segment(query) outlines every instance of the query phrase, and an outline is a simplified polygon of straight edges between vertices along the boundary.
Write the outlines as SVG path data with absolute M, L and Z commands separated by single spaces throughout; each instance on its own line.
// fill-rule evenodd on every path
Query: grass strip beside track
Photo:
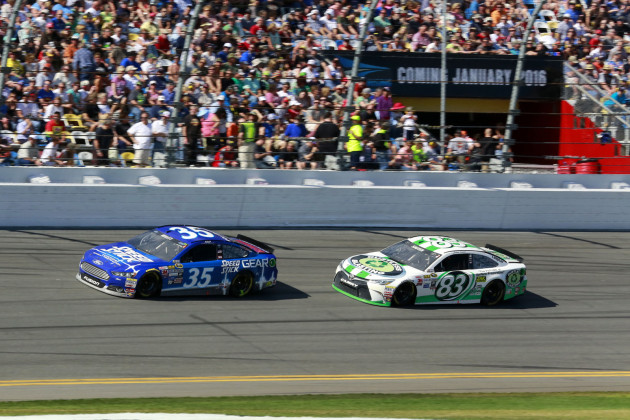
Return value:
M 237 397 L 181 398 L 97 399 L 5 402 L 0 402 L 0 416 L 64 414 L 120 413 L 128 412 L 157 413 L 209 413 L 251 416 L 316 417 L 367 417 L 400 418 L 465 419 L 555 419 L 588 420 L 630 419 L 630 393 L 595 393 L 528 393 L 440 394 L 358 394 Z

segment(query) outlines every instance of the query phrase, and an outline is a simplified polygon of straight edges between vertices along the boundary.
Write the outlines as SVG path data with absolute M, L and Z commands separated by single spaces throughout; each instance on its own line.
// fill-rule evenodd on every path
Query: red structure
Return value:
M 519 128 L 514 134 L 516 142 L 514 152 L 521 162 L 544 164 L 558 163 L 558 173 L 585 173 L 630 174 L 630 156 L 623 156 L 623 147 L 614 139 L 609 143 L 602 144 L 598 136 L 603 131 L 596 127 L 589 118 L 576 116 L 572 105 L 565 100 L 555 102 L 520 102 L 521 115 L 515 120 Z

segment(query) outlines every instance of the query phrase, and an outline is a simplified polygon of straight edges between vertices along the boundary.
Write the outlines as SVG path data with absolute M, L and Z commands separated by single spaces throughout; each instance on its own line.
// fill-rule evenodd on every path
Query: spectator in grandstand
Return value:
M 74 55 L 73 62 L 73 70 L 80 72 L 80 80 L 88 80 L 92 78 L 95 70 L 95 66 L 94 55 L 85 42 L 82 42 L 79 48 Z
M 169 111 L 162 111 L 160 114 L 160 119 L 152 122 L 151 127 L 153 137 L 152 162 L 154 167 L 164 166 L 163 158 L 156 156 L 156 153 L 164 154 L 168 137 L 169 129 L 169 119 L 171 115 Z
M 46 123 L 44 131 L 47 133 L 51 133 L 56 136 L 58 136 L 63 132 L 67 131 L 67 128 L 65 124 L 61 119 L 61 112 L 54 112 L 52 115 L 50 120 Z
M 239 166 L 237 152 L 234 147 L 234 141 L 227 141 L 227 143 L 223 146 L 215 153 L 214 158 L 212 165 L 213 167 L 217 167 L 236 168 Z
M 359 162 L 361 153 L 363 149 L 362 143 L 365 137 L 364 130 L 359 114 L 351 116 L 352 125 L 348 131 L 348 140 L 345 145 L 347 151 L 350 155 L 350 170 L 356 170 Z
M 21 145 L 17 153 L 17 160 L 16 164 L 19 166 L 38 166 L 42 165 L 42 164 L 39 158 L 39 151 L 36 137 L 34 135 L 30 135 Z
M 255 141 L 254 156 L 254 161 L 256 169 L 275 169 L 277 164 L 276 160 L 274 159 L 273 154 L 268 149 L 265 143 L 265 138 L 260 138 Z
M 456 161 L 461 165 L 462 165 L 466 162 L 466 158 L 469 156 L 473 146 L 472 143 L 472 139 L 468 138 L 466 132 L 462 130 L 457 130 L 454 137 L 451 139 L 447 145 L 447 155 L 453 156 Z
M 317 169 L 319 165 L 318 161 L 316 159 L 316 155 L 318 151 L 317 143 L 311 139 L 302 142 L 298 150 L 298 156 L 297 169 Z
M 149 114 L 146 112 L 141 112 L 140 121 L 131 126 L 128 130 L 127 133 L 133 143 L 134 153 L 134 163 L 144 167 L 150 166 L 150 155 L 152 139 L 152 135 L 151 124 L 149 118 Z
M 114 144 L 115 133 L 111 119 L 106 119 L 99 123 L 96 129 L 93 144 L 96 165 L 103 166 L 109 166 L 111 163 L 109 157 L 109 150 Z
M 58 157 L 59 151 L 59 145 L 63 139 L 59 136 L 53 135 L 49 143 L 45 147 L 41 155 L 40 160 L 42 165 L 49 166 L 65 166 L 68 162 L 63 160 Z
M 190 105 L 190 113 L 184 118 L 182 128 L 182 134 L 184 141 L 186 152 L 186 164 L 190 166 L 197 166 L 197 158 L 202 137 L 202 124 L 201 119 L 197 116 L 198 112 L 198 105 Z

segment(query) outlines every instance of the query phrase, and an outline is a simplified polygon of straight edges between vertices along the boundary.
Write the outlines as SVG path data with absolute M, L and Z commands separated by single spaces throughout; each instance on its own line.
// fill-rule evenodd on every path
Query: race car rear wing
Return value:
M 490 244 L 486 244 L 485 248 L 496 251 L 512 258 L 515 259 L 521 263 L 525 260 L 521 257 L 511 252 L 496 246 Z
M 253 245 L 263 251 L 265 251 L 263 253 L 273 254 L 275 249 L 266 244 L 244 235 L 238 234 L 237 239 Z M 260 251 L 255 249 L 253 249 L 258 252 Z

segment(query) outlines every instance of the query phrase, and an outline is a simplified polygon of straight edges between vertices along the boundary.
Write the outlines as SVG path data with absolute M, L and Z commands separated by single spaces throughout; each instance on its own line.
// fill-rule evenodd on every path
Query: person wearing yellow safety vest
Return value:
M 359 115 L 351 115 L 352 125 L 348 132 L 348 140 L 346 144 L 346 148 L 348 153 L 350 153 L 350 170 L 357 170 L 357 165 L 360 161 L 360 156 L 363 149 L 362 143 L 364 135 L 363 127 L 361 123 L 361 119 Z
M 389 121 L 379 121 L 379 128 L 372 137 L 376 154 L 376 159 L 379 165 L 379 170 L 384 170 L 388 168 L 388 164 L 392 153 L 392 145 L 390 139 L 390 131 L 391 125 Z

